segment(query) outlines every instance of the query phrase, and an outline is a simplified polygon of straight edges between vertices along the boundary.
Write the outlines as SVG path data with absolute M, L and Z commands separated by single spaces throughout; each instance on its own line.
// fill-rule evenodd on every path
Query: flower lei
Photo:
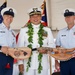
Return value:
M 29 37 L 28 40 L 30 44 L 27 46 L 32 49 L 33 37 L 33 32 L 34 34 L 33 28 L 31 23 L 28 23 L 27 27 L 28 25 L 28 32 L 27 33 Z M 41 48 L 43 44 L 43 36 L 42 38 L 44 30 L 43 27 L 44 27 L 41 23 L 40 26 L 39 28 L 40 28 L 38 32 L 38 38 L 39 36 L 38 41 L 38 42 L 40 46 Z M 43 68 L 41 64 L 43 55 L 40 53 L 39 52 L 38 59 L 39 64 L 38 69 L 38 73 L 41 73 L 41 71 Z M 26 71 L 28 71 L 30 66 L 31 66 L 30 61 L 31 63 L 31 57 L 28 59 Z

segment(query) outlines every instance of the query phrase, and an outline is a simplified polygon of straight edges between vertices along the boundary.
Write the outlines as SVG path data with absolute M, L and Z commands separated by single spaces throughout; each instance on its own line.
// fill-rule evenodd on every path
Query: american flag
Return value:
M 41 6 L 42 10 L 43 10 L 42 17 L 42 24 L 45 26 L 47 26 L 47 18 L 46 7 L 46 2 L 45 0 Z
M 3 17 L 2 19 L 1 11 L 3 8 L 7 7 L 7 2 L 5 1 L 0 7 L 0 23 L 2 23 Z

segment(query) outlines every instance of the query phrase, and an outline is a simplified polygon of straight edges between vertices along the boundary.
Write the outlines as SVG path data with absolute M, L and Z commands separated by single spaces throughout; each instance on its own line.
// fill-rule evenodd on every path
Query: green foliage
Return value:
M 27 33 L 29 37 L 28 40 L 30 44 L 27 46 L 32 49 L 33 37 L 33 32 L 34 34 L 33 28 L 31 24 L 32 23 L 28 23 L 28 32 Z M 38 42 L 41 48 L 43 44 L 43 35 L 44 31 L 43 26 L 41 23 L 40 26 L 38 33 L 38 38 L 39 36 L 38 41 Z M 43 55 L 40 53 L 39 52 L 38 59 L 39 64 L 38 69 L 38 73 L 41 73 L 41 71 L 43 68 L 41 64 Z M 30 57 L 27 63 L 27 66 L 26 71 L 28 71 L 30 66 L 31 66 L 30 61 L 31 63 L 31 57 Z
M 41 71 L 43 68 L 41 64 L 43 55 L 40 53 L 39 52 L 38 58 L 39 64 L 38 69 L 38 73 L 41 73 Z
M 19 72 L 19 75 L 23 75 L 23 73 Z

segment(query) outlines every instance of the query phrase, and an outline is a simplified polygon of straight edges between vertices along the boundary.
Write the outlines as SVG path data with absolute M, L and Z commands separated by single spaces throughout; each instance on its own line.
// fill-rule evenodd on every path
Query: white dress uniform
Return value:
M 36 51 L 33 51 L 31 62 L 31 67 L 30 67 L 28 72 L 24 72 L 24 73 L 24 75 L 48 75 L 49 63 L 48 59 L 48 55 L 47 54 L 43 54 L 42 61 L 43 70 L 42 70 L 41 74 L 36 73 L 36 74 L 32 72 L 31 73 L 31 69 L 36 70 L 38 69 L 38 54 L 40 54 Z M 20 31 L 19 37 L 18 40 L 18 47 L 27 47 L 29 44 L 28 40 L 28 36 L 27 31 L 28 31 L 28 27 L 24 27 L 26 28 L 22 28 Z M 41 46 L 45 47 L 49 47 L 54 48 L 55 46 L 53 36 L 51 31 L 50 28 L 46 27 L 44 27 L 44 29 L 47 33 L 48 36 L 46 37 L 42 37 L 44 38 L 43 43 L 43 45 Z M 32 24 L 34 32 L 33 35 L 33 39 L 32 48 L 35 48 L 40 47 L 38 43 L 38 33 L 37 35 L 40 25 L 41 24 L 37 25 L 34 25 Z M 18 61 L 18 64 L 24 64 L 25 70 L 24 71 L 26 70 L 27 63 L 28 59 L 27 59 L 23 61 L 22 60 Z
M 18 65 L 19 64 L 15 63 L 13 65 L 13 75 L 19 75 L 19 70 Z

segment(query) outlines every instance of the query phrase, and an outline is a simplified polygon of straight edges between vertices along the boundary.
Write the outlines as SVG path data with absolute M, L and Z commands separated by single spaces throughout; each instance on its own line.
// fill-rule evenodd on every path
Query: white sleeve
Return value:
M 24 31 L 21 29 L 19 34 L 17 43 L 17 47 L 24 47 L 24 46 L 25 42 L 24 44 L 25 40 L 23 39 L 25 39 L 24 35 Z
M 24 60 L 18 60 L 18 65 L 23 64 L 24 64 Z
M 51 31 L 49 27 L 48 30 L 48 43 L 49 47 L 54 48 L 55 48 L 55 44 L 53 36 Z
M 21 29 L 19 34 L 17 43 L 17 47 L 24 47 L 24 31 Z M 25 63 L 24 62 L 24 60 L 18 60 L 18 65 Z
M 56 46 L 60 46 L 61 45 L 60 38 L 60 32 L 58 32 L 58 34 L 56 38 L 56 43 L 55 41 Z

